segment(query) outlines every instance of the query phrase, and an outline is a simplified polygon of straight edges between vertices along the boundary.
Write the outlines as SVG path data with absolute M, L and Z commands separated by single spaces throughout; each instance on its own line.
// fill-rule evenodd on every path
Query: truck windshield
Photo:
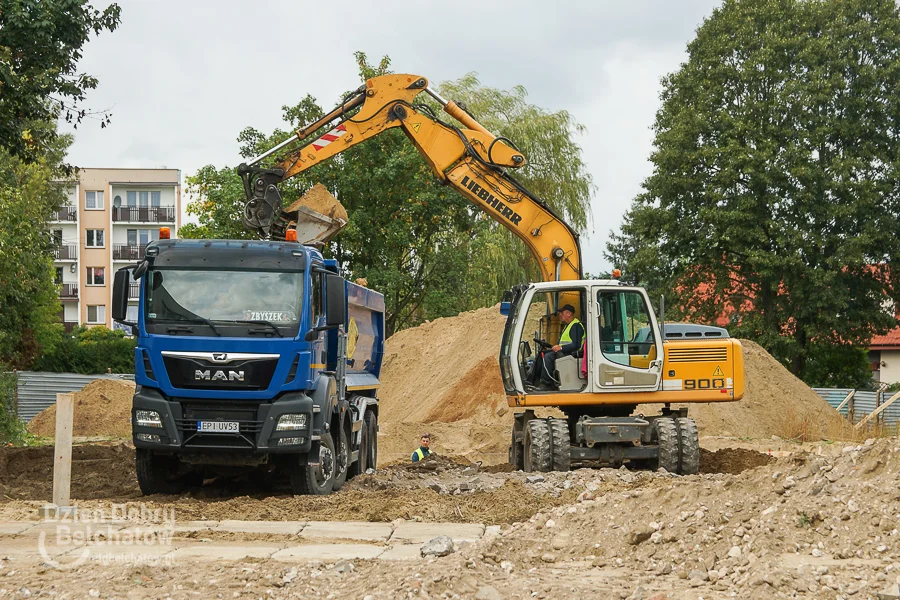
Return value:
M 148 272 L 146 300 L 146 318 L 148 323 L 178 321 L 196 323 L 212 322 L 216 323 L 257 322 L 272 324 L 277 327 L 295 327 L 299 324 L 303 290 L 303 273 L 229 270 L 191 270 L 161 269 Z

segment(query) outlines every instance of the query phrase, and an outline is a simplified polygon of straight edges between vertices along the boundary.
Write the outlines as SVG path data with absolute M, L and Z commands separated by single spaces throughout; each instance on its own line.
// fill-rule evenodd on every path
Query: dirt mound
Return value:
M 746 470 L 762 466 L 774 461 L 776 457 L 749 449 L 735 448 L 725 448 L 712 452 L 701 448 L 700 455 L 700 473 L 720 473 L 739 474 Z
M 452 453 L 493 465 L 505 461 L 512 411 L 507 413 L 497 357 L 505 319 L 495 306 L 433 321 L 396 334 L 387 340 L 381 390 L 382 451 L 393 460 L 411 453 L 421 430 L 431 429 L 439 432 L 436 450 L 440 453 Z M 766 438 L 776 435 L 788 439 L 814 440 L 831 437 L 841 428 L 841 418 L 827 403 L 756 343 L 742 340 L 747 383 L 744 399 L 737 402 L 690 405 L 690 415 L 697 420 L 701 434 Z M 636 411 L 646 414 L 657 414 L 660 405 L 640 405 Z
M 131 413 L 135 384 L 129 381 L 106 379 L 96 379 L 74 395 L 74 436 L 131 437 Z M 56 406 L 52 405 L 40 413 L 29 423 L 28 428 L 32 434 L 42 436 L 54 436 L 56 424 Z

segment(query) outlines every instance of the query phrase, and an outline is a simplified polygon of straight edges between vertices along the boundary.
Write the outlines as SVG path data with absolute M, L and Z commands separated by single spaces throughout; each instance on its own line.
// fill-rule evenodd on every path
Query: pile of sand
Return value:
M 419 434 L 427 430 L 434 435 L 433 444 L 437 452 L 460 455 L 489 464 L 505 460 L 509 443 L 512 411 L 505 411 L 506 402 L 499 373 L 498 356 L 505 319 L 496 306 L 437 320 L 397 333 L 386 341 L 381 391 L 381 457 L 393 460 L 409 455 L 416 447 Z M 841 418 L 826 402 L 757 344 L 743 340 L 747 385 L 742 401 L 713 404 L 691 404 L 689 414 L 697 420 L 702 436 L 720 435 L 765 438 L 775 435 L 816 440 L 840 429 Z M 641 405 L 637 410 L 646 414 L 658 414 L 661 405 Z
M 135 384 L 130 381 L 107 379 L 96 379 L 74 395 L 74 436 L 131 437 L 131 413 Z M 56 406 L 52 405 L 37 415 L 28 425 L 28 429 L 32 434 L 40 436 L 55 436 Z

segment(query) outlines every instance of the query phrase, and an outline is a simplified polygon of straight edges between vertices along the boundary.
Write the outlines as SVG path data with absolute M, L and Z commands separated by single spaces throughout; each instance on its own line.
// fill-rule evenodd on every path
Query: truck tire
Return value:
M 677 418 L 675 421 L 678 432 L 679 444 L 679 474 L 690 475 L 699 473 L 700 453 L 698 429 L 695 421 L 691 418 Z
M 333 491 L 337 491 L 341 489 L 348 477 L 349 472 L 350 448 L 350 436 L 345 426 L 340 426 L 339 431 L 338 443 L 335 453 L 335 478 L 333 487 Z
M 666 417 L 654 419 L 654 436 L 658 444 L 658 456 L 656 464 L 656 468 L 663 468 L 668 472 L 673 474 L 678 473 L 680 459 L 678 432 L 675 420 L 671 418 Z
M 570 471 L 571 455 L 569 429 L 567 421 L 559 419 L 551 419 L 548 420 L 551 439 L 551 456 L 552 470 L 566 472 Z
M 368 452 L 366 469 L 377 469 L 378 434 L 377 417 L 372 411 L 365 414 L 365 427 L 368 431 Z
M 335 447 L 330 433 L 322 432 L 320 440 L 319 465 L 311 465 L 301 464 L 299 460 L 292 461 L 288 469 L 291 488 L 294 494 L 313 495 L 327 495 L 333 491 L 335 471 Z
M 159 455 L 148 449 L 140 449 L 136 450 L 136 470 L 139 487 L 143 495 L 162 494 L 177 494 L 183 492 L 187 486 L 184 478 L 177 475 L 178 467 L 178 460 L 174 457 Z
M 360 432 L 360 443 L 358 451 L 358 459 L 349 466 L 347 479 L 351 479 L 358 475 L 365 473 L 368 467 L 369 441 L 369 435 L 367 423 L 363 422 Z
M 509 453 L 509 461 L 515 470 L 521 471 L 524 470 L 524 461 L 523 444 L 516 440 L 515 428 L 513 428 L 512 434 L 512 438 Z
M 524 439 L 524 472 L 549 472 L 552 467 L 550 444 L 550 429 L 547 421 L 540 419 L 532 419 L 526 423 Z

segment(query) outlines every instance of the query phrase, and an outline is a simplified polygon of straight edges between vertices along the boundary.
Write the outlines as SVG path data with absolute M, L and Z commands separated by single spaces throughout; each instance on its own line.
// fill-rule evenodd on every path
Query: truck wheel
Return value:
M 301 465 L 299 460 L 294 459 L 289 470 L 291 490 L 295 494 L 318 495 L 327 495 L 333 491 L 335 471 L 335 449 L 331 434 L 323 432 L 320 439 L 319 458 L 319 465 Z
M 550 429 L 546 420 L 534 419 L 527 422 L 525 429 L 524 442 L 524 472 L 547 472 L 551 470 L 552 464 L 550 445 Z
M 378 436 L 377 417 L 372 411 L 365 414 L 365 427 L 368 431 L 368 452 L 366 469 L 377 469 Z
M 656 468 L 663 468 L 668 472 L 673 474 L 678 473 L 679 465 L 679 449 L 678 432 L 674 419 L 670 418 L 659 418 L 654 420 L 654 435 L 658 444 L 658 456 L 656 464 Z
M 139 487 L 143 495 L 162 494 L 177 494 L 183 492 L 185 488 L 185 482 L 183 477 L 178 476 L 178 458 L 154 454 L 150 449 L 136 449 L 136 470 Z
M 699 473 L 700 451 L 698 429 L 695 421 L 691 418 L 675 418 L 678 434 L 680 451 L 679 454 L 680 463 L 679 474 L 688 475 Z
M 364 422 L 359 433 L 361 434 L 357 461 L 351 464 L 348 470 L 348 479 L 351 479 L 356 476 L 364 473 L 368 467 L 367 464 L 369 449 L 368 450 L 369 443 L 367 423 Z
M 341 489 L 343 484 L 347 481 L 350 456 L 350 450 L 349 435 L 346 430 L 346 427 L 341 426 L 338 439 L 339 443 L 336 449 L 335 468 L 335 478 L 333 487 L 333 491 L 337 491 Z
M 524 470 L 524 456 L 522 443 L 516 440 L 515 430 L 513 427 L 511 444 L 509 452 L 509 461 L 515 470 Z
M 549 419 L 549 429 L 552 443 L 551 454 L 552 470 L 566 472 L 570 471 L 571 456 L 569 430 L 567 421 L 559 419 Z

